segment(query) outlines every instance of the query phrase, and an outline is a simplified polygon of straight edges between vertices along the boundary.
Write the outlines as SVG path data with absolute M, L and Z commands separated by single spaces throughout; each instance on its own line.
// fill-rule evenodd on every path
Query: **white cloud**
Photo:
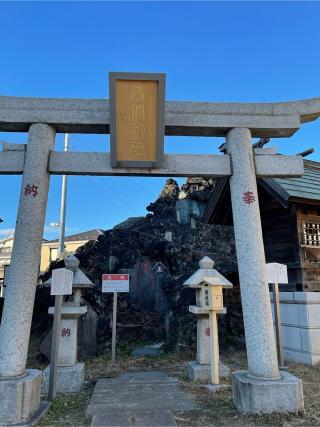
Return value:
M 44 233 L 53 234 L 58 234 L 59 232 L 59 227 L 44 226 Z M 66 227 L 65 232 L 69 234 L 70 233 L 74 233 L 79 231 L 79 228 L 70 228 Z

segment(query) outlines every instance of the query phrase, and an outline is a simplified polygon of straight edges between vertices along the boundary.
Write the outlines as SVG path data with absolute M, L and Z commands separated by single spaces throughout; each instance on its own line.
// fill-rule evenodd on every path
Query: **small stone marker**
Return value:
M 64 295 L 68 295 L 72 294 L 73 271 L 69 271 L 65 268 L 52 270 L 52 276 L 50 293 L 55 296 L 54 320 L 53 321 L 52 338 L 49 381 L 48 390 L 48 401 L 53 401 L 56 395 L 58 357 L 59 353 L 61 318 L 61 313 Z
M 161 355 L 161 348 L 162 350 L 163 343 L 159 343 L 157 344 L 135 347 L 132 352 L 131 355 L 134 357 L 156 357 Z
M 173 235 L 171 231 L 167 231 L 166 230 L 164 239 L 170 242 L 172 242 Z
M 86 277 L 79 267 L 79 260 L 74 256 L 69 256 L 64 259 L 65 268 L 53 270 L 52 276 L 44 285 L 56 289 L 57 293 L 61 291 L 66 292 L 70 290 L 70 278 L 71 280 L 71 291 L 69 295 L 73 294 L 73 300 L 63 303 L 60 314 L 61 320 L 57 328 L 56 339 L 52 346 L 55 350 L 55 354 L 51 353 L 51 364 L 43 371 L 42 394 L 51 393 L 53 398 L 56 393 L 72 393 L 80 391 L 84 381 L 84 363 L 79 363 L 77 359 L 77 351 L 78 321 L 79 317 L 85 315 L 87 311 L 87 306 L 81 305 L 81 291 L 86 288 L 93 286 L 92 282 Z M 53 393 L 49 386 L 49 379 L 51 375 L 54 382 Z M 51 306 L 48 311 L 50 315 L 54 315 L 55 309 Z M 65 281 L 61 285 L 58 280 Z M 60 293 L 55 295 L 61 295 Z

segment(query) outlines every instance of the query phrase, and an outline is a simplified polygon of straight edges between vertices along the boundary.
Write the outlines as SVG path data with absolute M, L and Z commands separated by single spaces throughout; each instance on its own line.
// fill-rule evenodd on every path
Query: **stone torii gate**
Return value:
M 0 132 L 28 132 L 28 142 L 25 150 L 15 150 L 14 146 L 0 153 L 0 174 L 23 174 L 10 271 L 6 279 L 7 290 L 0 331 L 0 423 L 16 422 L 29 417 L 35 412 L 39 404 L 40 394 L 41 371 L 26 370 L 27 355 L 48 194 L 50 175 L 96 175 L 111 176 L 115 175 L 164 176 L 205 176 L 230 177 L 231 194 L 244 319 L 248 360 L 248 372 L 237 372 L 233 378 L 234 402 L 241 411 L 252 412 L 297 411 L 303 407 L 303 394 L 301 381 L 289 374 L 280 372 L 278 367 L 267 279 L 256 181 L 256 177 L 291 177 L 303 175 L 303 160 L 301 156 L 283 156 L 272 154 L 263 154 L 263 150 L 252 148 L 251 137 L 279 138 L 292 136 L 299 128 L 301 124 L 317 119 L 320 114 L 320 98 L 284 103 L 227 103 L 165 102 L 165 135 L 226 137 L 227 155 L 165 155 L 163 168 L 153 169 L 123 168 L 111 168 L 109 153 L 61 152 L 54 151 L 55 132 L 109 134 L 109 101 L 100 99 L 63 99 L 0 97 Z

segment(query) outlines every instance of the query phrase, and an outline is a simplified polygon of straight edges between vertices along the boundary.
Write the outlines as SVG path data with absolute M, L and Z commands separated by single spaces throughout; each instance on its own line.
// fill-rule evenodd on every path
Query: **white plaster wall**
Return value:
M 280 292 L 280 311 L 282 328 L 284 356 L 285 360 L 311 365 L 316 365 L 320 364 L 320 293 L 308 292 Z M 273 320 L 274 318 L 274 308 L 272 303 Z M 271 302 L 273 300 L 272 292 L 270 293 Z

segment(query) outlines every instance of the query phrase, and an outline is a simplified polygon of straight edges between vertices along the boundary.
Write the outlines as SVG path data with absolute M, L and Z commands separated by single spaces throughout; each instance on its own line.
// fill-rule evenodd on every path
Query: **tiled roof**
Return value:
M 80 233 L 65 237 L 65 242 L 85 241 L 93 240 L 97 240 L 98 236 L 104 233 L 103 232 L 103 231 L 99 229 L 94 229 L 92 230 L 91 230 Z M 53 240 L 46 242 L 48 243 L 53 243 L 58 242 L 58 238 Z
M 320 163 L 306 160 L 304 160 L 304 174 L 302 177 L 294 178 L 261 178 L 257 181 L 277 199 L 286 206 L 289 201 L 293 202 L 296 201 L 306 202 L 308 200 L 312 201 L 318 205 L 320 202 Z
M 278 178 L 260 178 L 257 180 L 259 184 L 285 207 L 287 207 L 289 202 L 312 203 L 320 205 L 320 162 L 316 162 L 308 160 L 304 160 L 304 173 L 303 177 L 282 179 Z M 206 223 L 218 223 L 224 215 L 226 208 L 231 204 L 229 187 L 227 178 L 218 178 L 215 189 L 213 190 L 205 211 L 202 217 L 202 221 Z
M 288 196 L 287 200 L 290 199 L 295 198 L 316 200 L 320 201 L 320 163 L 311 161 L 304 160 L 304 164 L 305 168 L 305 172 L 303 176 L 298 178 L 294 178 L 286 179 L 275 178 L 274 180 L 278 184 L 284 189 Z

